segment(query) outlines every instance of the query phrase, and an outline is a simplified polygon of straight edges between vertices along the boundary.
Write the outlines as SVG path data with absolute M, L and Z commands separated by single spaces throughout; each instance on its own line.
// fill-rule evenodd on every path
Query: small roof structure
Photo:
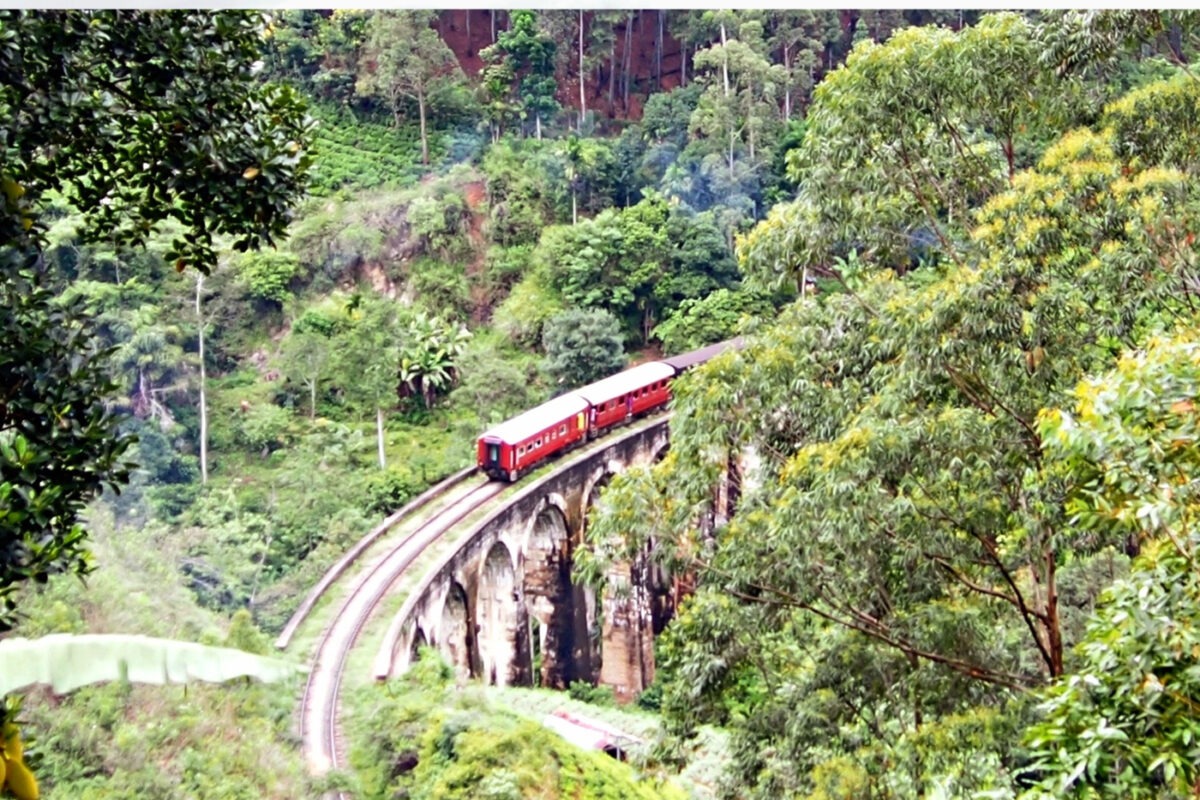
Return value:
M 570 713 L 562 709 L 557 709 L 553 713 L 545 715 L 542 720 L 543 726 L 552 730 L 578 748 L 603 751 L 619 760 L 625 760 L 625 755 L 631 747 L 643 744 L 642 740 L 597 720 Z
M 629 369 L 576 390 L 575 393 L 593 404 L 601 403 L 621 396 L 635 389 L 641 388 L 662 379 L 674 378 L 675 370 L 662 362 L 650 362 Z
M 580 413 L 587 412 L 588 402 L 574 392 L 553 399 L 531 409 L 484 432 L 479 438 L 484 439 L 497 439 L 505 443 L 516 444 L 543 431 L 554 424 L 568 420 Z

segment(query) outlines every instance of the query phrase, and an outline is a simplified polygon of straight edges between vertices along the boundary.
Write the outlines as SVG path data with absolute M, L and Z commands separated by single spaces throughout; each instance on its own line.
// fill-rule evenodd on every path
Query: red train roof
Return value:
M 650 362 L 632 368 L 576 390 L 577 394 L 593 404 L 602 403 L 661 380 L 672 378 L 676 371 L 663 362 Z
M 587 410 L 589 406 L 586 400 L 574 393 L 570 393 L 553 399 L 531 409 L 484 432 L 479 438 L 497 439 L 510 444 L 515 444 L 531 437 L 558 423 L 570 420 L 576 415 Z

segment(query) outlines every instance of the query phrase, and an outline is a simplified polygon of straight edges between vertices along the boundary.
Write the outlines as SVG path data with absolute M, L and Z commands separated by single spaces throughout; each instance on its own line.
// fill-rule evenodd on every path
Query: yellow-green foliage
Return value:
M 1194 122 L 1200 114 L 1200 86 L 1192 75 L 1180 73 L 1170 80 L 1158 81 L 1133 91 L 1106 107 L 1102 123 L 1114 132 L 1113 139 L 1121 156 L 1136 167 L 1170 164 L 1192 173 L 1200 164 L 1200 142 Z
M 369 687 L 357 695 L 351 719 L 359 721 L 351 745 L 351 762 L 358 770 L 362 798 L 408 797 L 423 800 L 519 800 L 523 798 L 586 800 L 684 800 L 687 795 L 677 786 L 642 778 L 630 767 L 603 754 L 578 749 L 538 723 L 491 705 L 480 690 L 455 688 L 449 681 L 449 670 L 430 652 L 408 676 L 384 689 Z

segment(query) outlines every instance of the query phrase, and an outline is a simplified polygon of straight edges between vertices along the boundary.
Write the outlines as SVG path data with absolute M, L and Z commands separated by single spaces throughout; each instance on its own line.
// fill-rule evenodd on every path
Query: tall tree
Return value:
M 461 84 L 465 78 L 453 53 L 431 26 L 435 14 L 431 11 L 406 10 L 402 11 L 378 11 L 368 21 L 357 86 L 358 93 L 384 97 L 392 113 L 395 123 L 399 126 L 406 102 L 415 102 L 417 106 L 422 152 L 422 163 L 429 164 L 427 117 L 431 100 L 437 93 L 454 84 Z
M 780 776 L 781 750 L 807 759 L 824 732 L 811 729 L 826 713 L 877 741 L 887 756 L 872 763 L 896 763 L 891 745 L 952 714 L 999 704 L 1066 674 L 1071 643 L 1082 637 L 1082 615 L 1103 584 L 1089 579 L 1127 539 L 1118 529 L 1080 524 L 1074 497 L 1089 496 L 1079 476 L 1047 457 L 1038 416 L 1080 380 L 1172 318 L 1194 325 L 1199 199 L 1191 176 L 1168 165 L 1140 163 L 1118 125 L 1102 119 L 1099 129 L 1066 133 L 975 212 L 972 235 L 957 242 L 957 259 L 898 277 L 847 257 L 839 266 L 840 291 L 800 301 L 744 350 L 722 356 L 676 383 L 671 453 L 654 471 L 613 480 L 615 497 L 588 529 L 602 563 L 643 553 L 648 541 L 676 574 L 697 576 L 700 586 L 673 644 L 666 707 L 676 723 L 715 719 L 732 704 L 745 720 L 738 776 L 760 797 L 813 789 L 814 774 Z M 885 182 L 846 211 L 859 226 L 905 187 Z M 819 676 L 822 657 L 853 648 L 852 664 L 872 664 L 868 674 Z M 1141 117 L 1155 153 L 1180 133 L 1162 123 L 1177 103 L 1161 98 L 1162 119 Z M 841 646 L 817 653 L 794 646 L 836 631 Z M 910 793 L 931 792 L 933 784 L 917 764 Z M 1153 107 L 1147 102 L 1110 110 L 1116 116 Z M 771 726 L 768 720 L 796 718 L 803 724 Z M 886 707 L 886 729 L 870 718 Z M 857 53 L 881 54 L 874 45 L 861 45 Z M 817 102 L 848 103 L 846 94 Z
M 400 346 L 400 326 L 399 309 L 393 301 L 374 295 L 359 295 L 351 299 L 349 312 L 352 324 L 338 335 L 335 349 L 337 382 L 350 404 L 360 410 L 374 415 L 376 424 L 378 465 L 381 470 L 387 466 L 384 421 L 385 410 L 395 407 L 399 382 Z
M 208 321 L 205 317 L 202 306 L 204 275 L 198 272 L 196 278 L 195 301 L 195 311 L 197 319 L 199 386 L 199 434 L 201 479 L 203 484 L 207 484 L 208 478 L 208 418 L 205 352 L 205 332 Z
M 285 233 L 289 208 L 305 189 L 312 126 L 293 91 L 259 83 L 253 65 L 261 53 L 263 21 L 257 14 L 228 12 L 0 11 L 2 136 L 6 146 L 0 168 L 0 293 L 6 340 L 0 408 L 0 509 L 6 536 L 0 552 L 0 595 L 11 612 L 14 586 L 28 579 L 45 580 L 50 572 L 87 572 L 85 535 L 77 514 L 105 483 L 116 484 L 128 479 L 120 458 L 130 443 L 105 402 L 113 387 L 106 377 L 92 319 L 76 304 L 57 305 L 40 269 L 44 229 L 39 217 L 47 192 L 60 191 L 84 213 L 83 240 L 138 245 L 169 217 L 183 224 L 170 256 L 179 268 L 191 264 L 205 271 L 216 263 L 214 237 L 227 234 L 240 250 L 268 243 Z M 0 613 L 0 627 L 9 627 L 12 616 Z
M 1128 578 L 1111 587 L 1081 646 L 1076 672 L 1043 692 L 1045 718 L 1027 732 L 1040 785 L 1028 797 L 1160 798 L 1194 796 L 1200 770 L 1196 757 L 1197 720 L 1194 711 L 1200 699 L 1200 570 L 1197 561 L 1200 533 L 1196 518 L 1200 469 L 1195 399 L 1200 391 L 1200 354 L 1192 327 L 1171 339 L 1153 340 L 1145 351 L 1125 353 L 1113 370 L 1080 383 L 1074 393 L 1074 407 L 1046 412 L 1041 425 L 1048 457 L 1079 478 L 1079 488 L 1068 501 L 1081 527 L 1109 536 L 1127 537 L 1141 544 L 1142 553 Z
M 515 11 L 511 13 L 509 30 L 500 33 L 495 44 L 482 50 L 480 54 L 485 63 L 483 74 L 485 87 L 493 102 L 508 104 L 522 120 L 529 116 L 533 117 L 535 138 L 542 139 L 542 122 L 555 112 L 558 106 L 554 98 L 557 86 L 554 76 L 557 46 L 554 40 L 539 28 L 536 14 L 531 11 Z

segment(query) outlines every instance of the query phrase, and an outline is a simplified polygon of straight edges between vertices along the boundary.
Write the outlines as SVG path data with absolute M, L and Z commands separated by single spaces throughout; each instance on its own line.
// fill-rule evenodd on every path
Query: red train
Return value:
M 709 359 L 728 348 L 742 346 L 738 338 L 658 361 L 645 363 L 553 399 L 500 424 L 482 434 L 477 441 L 477 458 L 480 469 L 488 475 L 501 480 L 514 481 L 550 456 L 602 434 L 610 428 L 664 406 L 670 401 L 670 381 L 678 374 Z

